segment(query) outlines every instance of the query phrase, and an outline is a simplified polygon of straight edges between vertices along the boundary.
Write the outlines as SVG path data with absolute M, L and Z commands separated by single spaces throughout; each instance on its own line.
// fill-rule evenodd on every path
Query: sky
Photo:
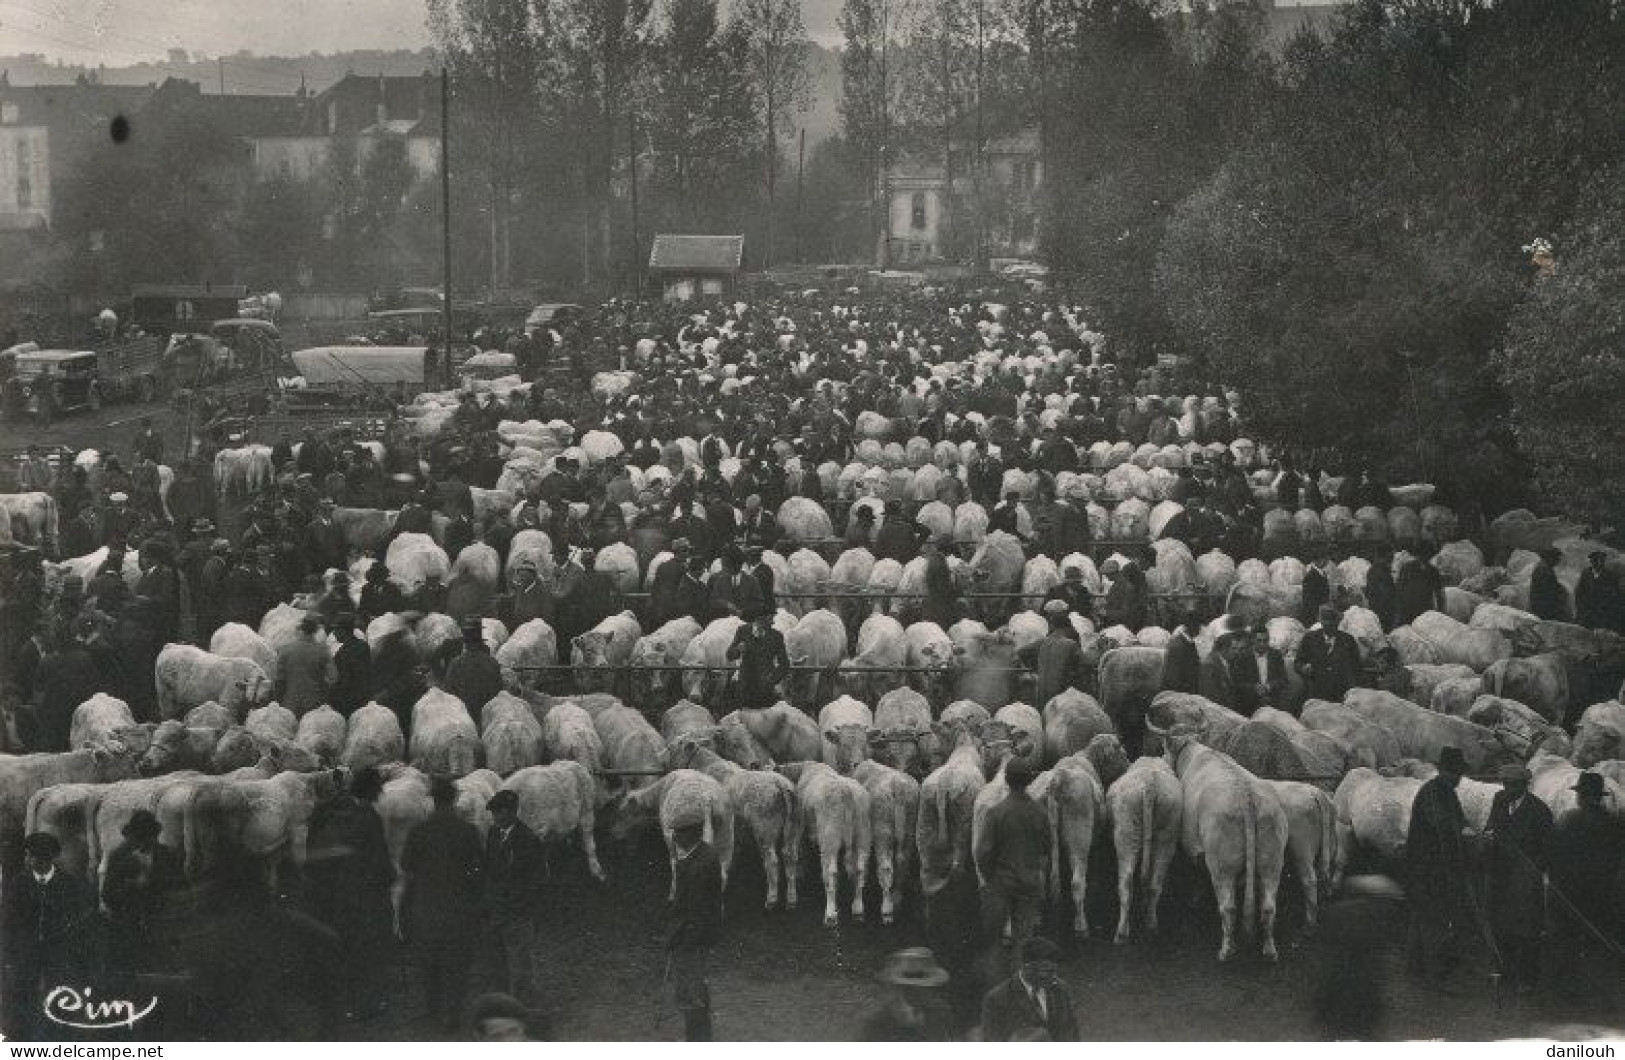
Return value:
M 118 65 L 163 57 L 172 47 L 209 56 L 229 56 L 243 50 L 271 56 L 367 49 L 421 48 L 428 44 L 424 0 L 101 0 L 0 0 L 0 54 L 37 53 L 74 63 Z M 832 43 L 837 37 L 836 18 L 841 0 L 802 0 L 806 26 L 813 38 Z

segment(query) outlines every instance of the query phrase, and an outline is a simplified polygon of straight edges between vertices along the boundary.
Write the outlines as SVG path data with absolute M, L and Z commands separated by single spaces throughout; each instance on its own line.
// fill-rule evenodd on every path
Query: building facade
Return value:
M 955 153 L 954 175 L 950 182 L 941 159 L 906 157 L 884 175 L 885 228 L 876 254 L 878 263 L 887 266 L 975 259 L 979 253 L 985 257 L 1031 258 L 1038 252 L 1040 199 L 1044 174 L 1037 130 L 1024 130 L 989 141 L 982 152 L 983 179 L 976 180 L 976 158 Z

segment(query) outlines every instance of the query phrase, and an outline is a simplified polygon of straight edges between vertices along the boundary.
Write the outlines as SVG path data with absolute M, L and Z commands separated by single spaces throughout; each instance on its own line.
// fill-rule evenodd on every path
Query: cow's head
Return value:
M 156 776 L 183 767 L 182 757 L 186 747 L 186 728 L 182 720 L 170 719 L 161 723 L 148 735 L 147 746 L 139 751 L 136 766 L 137 772 L 143 776 Z
M 1096 734 L 1084 750 L 1084 755 L 1094 768 L 1103 788 L 1108 788 L 1128 770 L 1130 764 L 1119 738 L 1114 734 Z
M 143 756 L 150 748 L 160 727 L 157 723 L 147 722 L 129 726 L 120 726 L 113 729 L 110 734 L 110 740 L 124 747 L 132 754 L 138 757 Z
M 266 749 L 265 756 L 274 764 L 278 771 L 305 773 L 315 773 L 321 766 L 320 760 L 315 753 L 294 741 L 283 738 L 279 738 L 272 741 Z
M 747 769 L 769 769 L 774 767 L 774 760 L 763 744 L 753 735 L 740 717 L 729 715 L 715 730 L 716 749 L 722 757 Z
M 829 763 L 837 772 L 846 775 L 861 762 L 869 757 L 869 735 L 872 730 L 867 726 L 855 723 L 848 723 L 823 730 L 823 737 L 833 748 L 833 761 Z
M 637 702 L 645 708 L 652 708 L 662 705 L 671 692 L 673 672 L 661 669 L 640 669 L 631 671 L 631 691 Z M 657 642 L 649 644 L 643 648 L 637 661 L 640 667 L 658 668 L 669 665 L 671 660 L 666 644 Z
M 575 637 L 571 643 L 580 654 L 582 665 L 599 666 L 607 665 L 607 650 L 611 639 L 609 633 L 599 630 L 590 630 Z
M 221 734 L 208 763 L 209 773 L 222 774 L 247 766 L 251 766 L 259 761 L 260 753 L 257 744 L 251 734 L 244 727 L 234 725 Z

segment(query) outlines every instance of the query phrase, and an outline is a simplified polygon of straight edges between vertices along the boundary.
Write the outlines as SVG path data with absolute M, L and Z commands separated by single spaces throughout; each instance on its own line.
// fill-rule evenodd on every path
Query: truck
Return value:
M 80 409 L 99 410 L 104 403 L 125 400 L 154 401 L 166 385 L 165 359 L 157 337 L 145 336 L 131 340 L 109 343 L 90 350 L 40 349 L 15 354 L 12 377 L 6 384 L 4 405 L 8 418 L 15 420 L 31 416 L 45 417 Z

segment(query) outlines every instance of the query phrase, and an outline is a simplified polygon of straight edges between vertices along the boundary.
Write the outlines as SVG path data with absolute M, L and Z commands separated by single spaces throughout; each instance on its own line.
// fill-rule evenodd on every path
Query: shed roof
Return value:
M 653 270 L 733 272 L 742 264 L 743 235 L 666 235 L 655 236 L 648 266 Z

